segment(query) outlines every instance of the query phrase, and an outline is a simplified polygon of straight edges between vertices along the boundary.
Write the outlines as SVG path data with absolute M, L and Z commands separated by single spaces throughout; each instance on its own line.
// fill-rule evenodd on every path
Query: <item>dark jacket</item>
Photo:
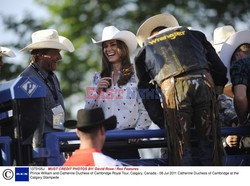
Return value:
M 51 91 L 44 81 L 44 80 L 32 66 L 33 65 L 29 65 L 20 75 L 21 76 L 33 76 L 37 78 L 43 83 L 44 83 L 46 89 L 45 108 L 45 121 L 44 132 L 56 132 L 59 130 L 53 129 L 53 117 L 52 108 L 57 107 L 55 106 L 61 105 L 65 113 L 65 111 L 64 102 L 62 92 L 61 90 L 59 81 L 56 75 L 52 72 L 51 71 L 53 81 L 55 86 L 56 96 L 57 94 L 57 99 L 55 99 Z M 35 63 L 33 63 L 38 70 L 39 68 L 40 73 L 42 73 L 45 78 L 48 78 L 49 74 L 46 72 L 40 67 Z
M 227 83 L 226 72 L 227 74 L 227 69 L 222 62 L 216 53 L 214 48 L 213 47 L 202 32 L 191 30 L 191 32 L 195 38 L 200 41 L 205 50 L 206 58 L 209 64 L 209 69 L 213 78 L 215 85 L 216 86 L 220 86 L 225 87 L 223 86 Z M 157 84 L 154 85 L 150 83 L 154 78 L 148 71 L 148 70 L 145 58 L 146 56 L 146 52 L 145 47 L 142 47 L 135 59 L 135 63 L 136 71 L 138 78 L 139 82 L 138 83 L 138 89 L 145 89 L 151 91 L 153 90 L 151 89 L 161 88 L 156 85 Z M 162 128 L 164 125 L 164 119 L 163 108 L 162 110 L 160 99 L 142 99 L 144 105 L 149 114 L 150 117 L 152 121 L 160 127 Z M 146 94 L 145 90 L 144 93 Z
M 200 41 L 206 50 L 206 57 L 207 59 L 210 63 L 210 71 L 213 78 L 213 80 L 215 84 L 215 86 L 220 86 L 224 87 L 228 80 L 226 77 L 227 71 L 227 69 L 217 54 L 215 50 L 211 44 L 206 38 L 206 37 L 202 32 L 198 31 L 192 30 L 193 35 Z

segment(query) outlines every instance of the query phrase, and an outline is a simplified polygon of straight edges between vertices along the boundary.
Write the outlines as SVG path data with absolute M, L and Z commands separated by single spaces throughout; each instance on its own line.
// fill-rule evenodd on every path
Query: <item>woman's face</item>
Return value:
M 103 52 L 106 57 L 109 61 L 109 62 L 114 63 L 119 63 L 121 62 L 120 58 L 121 58 L 122 53 L 121 49 L 119 49 L 117 44 L 117 40 L 108 40 L 110 41 L 103 42 L 102 49 L 103 47 Z

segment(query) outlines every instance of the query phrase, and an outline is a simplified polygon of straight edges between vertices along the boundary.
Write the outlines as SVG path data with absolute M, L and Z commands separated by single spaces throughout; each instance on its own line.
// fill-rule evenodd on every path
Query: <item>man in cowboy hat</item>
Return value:
M 232 92 L 235 109 L 238 119 L 239 126 L 249 125 L 249 120 L 250 106 L 249 108 L 250 100 L 250 93 L 249 89 L 250 83 L 249 76 L 250 70 L 249 72 L 250 66 L 250 30 L 246 30 L 237 32 L 230 37 L 223 45 L 221 51 L 221 58 L 226 67 L 231 71 L 227 73 L 230 83 L 233 85 L 229 87 L 227 92 Z M 240 137 L 235 135 L 227 136 L 227 146 L 232 147 L 238 147 L 241 151 L 245 147 L 250 148 L 250 142 L 249 137 Z
M 230 81 L 225 85 L 224 89 L 223 94 L 220 94 L 217 99 L 219 114 L 219 119 L 222 125 L 222 126 L 233 127 L 237 125 L 237 116 L 233 103 L 233 95 L 231 89 L 231 83 Z M 218 27 L 214 30 L 213 37 L 213 41 L 211 42 L 217 53 L 220 56 L 222 46 L 230 37 L 232 35 L 235 33 L 235 29 L 230 25 L 226 25 L 224 26 Z M 234 153 L 234 149 L 230 148 L 233 144 L 231 139 L 234 136 L 229 136 L 225 137 L 222 137 L 223 147 L 224 147 L 227 154 L 231 154 Z M 229 73 L 230 68 L 229 69 L 226 65 Z
M 250 83 L 248 79 L 249 74 L 248 69 L 249 69 L 250 47 L 250 37 L 249 39 L 250 30 L 246 30 L 237 32 L 230 37 L 223 45 L 221 51 L 221 59 L 227 68 L 231 70 L 227 74 L 229 81 L 232 82 L 232 90 L 234 94 L 234 103 L 239 122 L 242 126 L 247 120 L 247 116 L 249 112 L 249 107 L 248 109 L 250 95 L 247 87 L 250 86 Z
M 135 60 L 139 80 L 138 87 L 141 89 L 151 89 L 154 87 L 149 83 L 152 82 L 161 88 L 164 111 L 164 115 L 162 110 L 160 100 L 143 99 L 143 102 L 150 115 L 152 120 L 156 122 L 162 119 L 161 115 L 165 116 L 165 126 L 167 130 L 168 148 L 168 155 L 169 165 L 221 165 L 221 158 L 219 130 L 219 126 L 216 121 L 215 90 L 219 94 L 227 81 L 226 76 L 226 68 L 221 61 L 212 46 L 207 40 L 204 34 L 198 31 L 190 30 L 188 28 L 179 26 L 178 22 L 174 16 L 167 13 L 156 15 L 146 20 L 139 28 L 137 32 L 137 41 L 142 48 L 137 56 Z M 190 142 L 190 131 L 191 127 L 195 129 L 198 138 L 196 147 L 192 146 Z M 194 155 L 197 155 L 198 160 L 194 163 Z M 155 112 L 161 113 L 156 116 Z
M 219 113 L 221 121 L 228 126 L 229 126 L 232 120 L 236 118 L 236 115 L 234 107 L 232 103 L 233 93 L 232 95 L 231 86 L 232 86 L 230 80 L 225 86 L 222 94 L 218 96 Z M 222 45 L 223 47 L 223 43 L 224 43 L 235 33 L 235 29 L 230 25 L 226 25 L 224 26 L 218 27 L 214 30 L 213 37 L 213 41 L 211 42 L 217 53 L 220 56 Z M 229 74 L 230 67 L 229 67 L 225 64 L 226 65 L 228 74 Z M 230 79 L 229 77 L 226 78 Z
M 99 107 L 94 109 L 82 109 L 78 110 L 77 117 L 77 121 L 73 120 L 66 121 L 64 124 L 65 128 L 76 129 L 77 136 L 80 138 L 80 148 L 76 150 L 73 154 L 64 164 L 64 166 L 121 166 L 123 165 L 119 162 L 103 154 L 101 151 L 105 141 L 106 135 L 106 130 L 113 130 L 116 126 L 116 116 L 112 116 L 106 119 L 105 119 L 103 109 Z
M 226 25 L 224 26 L 218 27 L 214 30 L 213 37 L 213 41 L 211 42 L 217 53 L 220 56 L 222 45 L 223 47 L 223 43 L 225 43 L 230 37 L 231 36 L 236 32 L 234 28 L 230 25 Z M 228 81 L 223 90 L 225 95 L 230 97 L 231 99 L 233 96 L 233 95 L 231 91 L 230 92 L 231 87 L 231 83 L 232 82 Z M 229 73 L 230 67 L 228 68 L 227 64 L 224 65 L 227 67 L 227 78 L 230 79 L 229 77 Z
M 249 53 L 250 40 L 248 36 L 249 36 L 250 30 L 245 30 L 243 31 L 237 32 L 229 38 L 229 40 L 223 44 L 221 52 L 221 58 L 225 65 L 229 68 L 231 68 L 230 73 L 227 74 L 230 81 L 232 81 L 233 87 L 232 89 L 234 94 L 234 100 L 236 108 L 237 116 L 238 114 L 240 124 L 243 124 L 246 119 L 246 114 L 248 99 L 249 94 L 246 91 L 246 87 L 249 86 L 247 77 L 248 73 L 247 68 L 249 67 L 247 66 L 249 59 Z M 240 104 L 241 100 L 244 104 Z M 239 98 L 243 98 L 244 96 L 244 100 L 243 100 Z M 238 113 L 237 111 L 239 111 L 239 115 Z M 243 112 L 241 111 L 246 110 Z
M 3 57 L 15 57 L 16 56 L 12 50 L 8 48 L 4 47 L 0 47 L 0 71 L 1 69 L 4 64 L 4 62 L 2 60 Z
M 60 131 L 64 131 L 63 123 L 65 119 L 65 111 L 63 97 L 60 87 L 59 81 L 54 72 L 62 58 L 60 52 L 62 50 L 72 52 L 74 51 L 74 47 L 70 40 L 64 37 L 59 35 L 57 31 L 53 29 L 46 29 L 37 31 L 32 34 L 32 43 L 28 45 L 20 51 L 31 51 L 31 62 L 29 66 L 19 75 L 22 76 L 34 76 L 38 78 L 42 82 L 45 84 L 46 90 L 45 107 L 44 126 L 40 126 L 40 129 L 37 134 L 37 141 L 33 142 L 33 146 L 42 146 L 42 135 L 47 132 Z

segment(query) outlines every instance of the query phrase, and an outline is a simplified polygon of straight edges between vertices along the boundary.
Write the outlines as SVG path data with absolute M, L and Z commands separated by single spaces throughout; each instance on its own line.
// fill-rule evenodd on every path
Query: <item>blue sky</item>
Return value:
M 46 8 L 43 7 L 38 5 L 34 0 L 0 0 L 0 25 L 2 25 L 2 16 L 13 16 L 17 19 L 21 21 L 25 14 L 29 12 L 33 17 L 37 17 L 37 18 L 41 17 L 45 18 L 44 17 L 48 16 L 48 12 L 47 12 Z M 5 43 L 16 39 L 14 34 L 9 32 L 2 27 L 4 26 L 0 26 L 0 46 L 2 46 L 2 43 Z M 17 50 L 12 48 L 15 53 L 17 54 L 17 58 L 6 59 L 6 62 L 10 61 L 16 63 L 21 63 L 22 59 L 22 54 L 17 51 Z
M 43 17 L 47 15 L 47 12 L 45 8 L 36 4 L 34 1 L 35 0 L 0 0 L 0 14 L 2 18 L 2 15 L 7 16 L 15 16 L 16 18 L 21 20 L 25 14 L 25 13 L 29 12 L 35 17 L 39 17 L 43 16 Z M 2 42 L 7 41 L 13 38 L 13 35 L 8 33 L 7 29 L 6 31 L 1 25 L 0 30 L 0 36 L 1 34 L 0 41 L 0 46 Z M 0 17 L 0 23 L 2 26 L 2 21 Z

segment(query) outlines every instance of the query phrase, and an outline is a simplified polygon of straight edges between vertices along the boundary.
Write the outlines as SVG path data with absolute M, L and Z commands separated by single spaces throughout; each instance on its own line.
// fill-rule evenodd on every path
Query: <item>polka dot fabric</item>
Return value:
M 151 121 L 146 110 L 145 109 L 139 96 L 137 90 L 137 84 L 136 79 L 134 74 L 130 80 L 127 84 L 120 87 L 117 85 L 113 85 L 105 91 L 103 91 L 98 95 L 95 90 L 100 79 L 100 73 L 96 73 L 93 78 L 92 84 L 90 88 L 93 91 L 86 93 L 90 96 L 87 98 L 85 108 L 89 109 L 98 107 L 102 107 L 104 111 L 106 118 L 115 115 L 117 118 L 117 126 L 116 130 L 122 130 L 131 128 L 135 128 L 137 130 L 143 130 L 148 129 L 152 122 Z

